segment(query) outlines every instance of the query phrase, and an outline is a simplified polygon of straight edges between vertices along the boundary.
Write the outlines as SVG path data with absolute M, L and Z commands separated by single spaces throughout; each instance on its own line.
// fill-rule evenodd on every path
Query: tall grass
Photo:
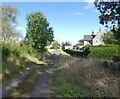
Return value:
M 118 97 L 118 80 L 117 75 L 113 73 L 107 69 L 103 66 L 103 62 L 99 60 L 94 58 L 90 58 L 86 59 L 82 58 L 66 57 L 60 56 L 58 63 L 55 66 L 53 72 L 53 77 L 52 75 L 53 81 L 52 89 L 53 93 L 52 95 L 55 97 L 55 96 L 66 97 Z

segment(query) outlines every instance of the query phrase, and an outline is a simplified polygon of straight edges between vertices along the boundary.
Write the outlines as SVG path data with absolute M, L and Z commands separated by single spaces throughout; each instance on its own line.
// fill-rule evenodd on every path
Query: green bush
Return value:
M 4 44 L 2 47 L 2 58 L 8 57 L 10 55 L 10 51 L 8 46 Z
M 87 56 L 89 53 L 89 48 L 85 49 L 85 51 L 79 50 L 70 49 L 66 49 L 65 52 L 71 55 L 76 56 L 82 56 L 80 57 Z
M 54 42 L 51 48 L 49 49 L 60 49 L 60 46 L 58 42 Z
M 112 59 L 114 62 L 119 62 L 120 60 L 120 56 L 113 56 Z
M 111 44 L 107 44 L 107 45 L 91 46 L 90 46 L 86 49 L 85 50 L 84 52 L 83 52 L 79 50 L 69 49 L 68 49 L 64 51 L 71 55 L 80 56 L 85 56 L 99 58 L 106 59 L 110 59 L 111 61 L 112 57 L 114 61 L 118 61 L 120 58 L 119 57 L 115 57 L 115 58 L 112 56 L 120 56 L 120 52 L 119 54 L 118 51 L 120 48 L 120 46 L 118 45 Z
M 91 57 L 103 58 L 108 59 L 112 59 L 112 57 L 118 55 L 119 53 L 118 54 L 119 46 L 120 45 L 116 45 L 110 44 L 109 45 L 105 45 L 95 46 L 89 46 L 90 54 L 89 52 L 88 56 Z
M 37 53 L 37 52 L 34 48 L 29 45 L 23 45 L 22 47 L 24 52 L 27 53 L 32 54 Z M 27 52 L 25 52 L 25 51 L 26 51 Z
M 70 49 L 66 49 L 65 52 L 67 52 L 69 54 L 75 56 L 73 55 L 78 56 L 83 56 L 83 52 L 81 52 L 78 50 Z
M 10 54 L 15 54 L 13 55 L 19 56 L 23 54 L 28 54 L 26 53 L 30 54 L 34 54 L 37 53 L 35 49 L 28 45 L 21 45 L 17 43 L 13 43 L 9 42 L 7 43 L 2 43 L 2 56 L 3 60 L 5 57 L 9 57 Z

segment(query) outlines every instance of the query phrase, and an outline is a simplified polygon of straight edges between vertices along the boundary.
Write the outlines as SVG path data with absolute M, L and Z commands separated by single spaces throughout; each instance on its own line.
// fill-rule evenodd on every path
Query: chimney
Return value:
M 92 35 L 94 35 L 94 31 L 92 31 Z

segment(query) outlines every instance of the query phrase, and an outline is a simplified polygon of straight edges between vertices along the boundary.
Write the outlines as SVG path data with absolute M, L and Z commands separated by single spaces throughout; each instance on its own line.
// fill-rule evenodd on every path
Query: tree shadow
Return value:
M 14 76 L 18 74 L 24 70 L 28 67 L 30 67 L 32 65 L 36 64 L 36 63 L 30 60 L 25 57 L 17 57 L 13 55 L 12 57 L 7 59 L 3 61 L 2 62 L 2 81 L 3 83 L 8 81 Z

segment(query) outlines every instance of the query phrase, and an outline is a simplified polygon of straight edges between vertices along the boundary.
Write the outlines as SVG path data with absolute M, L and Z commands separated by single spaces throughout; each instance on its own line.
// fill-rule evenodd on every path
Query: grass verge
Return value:
M 38 64 L 40 61 L 41 57 L 43 57 L 43 53 L 41 54 L 37 52 L 31 47 L 27 45 L 20 45 L 19 43 L 15 42 L 6 42 L 8 43 L 3 42 L 2 53 L 2 75 L 1 79 L 2 83 L 4 83 L 10 80 L 10 79 L 18 74 L 24 70 L 28 67 L 33 65 L 34 64 Z
M 52 85 L 51 89 L 52 91 L 51 96 L 56 97 L 118 97 L 119 88 L 118 87 L 118 79 L 119 81 L 118 74 L 116 73 L 114 73 L 108 69 L 103 66 L 103 62 L 97 59 L 93 58 L 83 59 L 85 58 L 77 58 L 77 59 L 73 57 L 69 57 L 59 56 L 59 59 L 56 65 L 54 66 L 52 78 Z
M 39 68 L 38 68 L 31 74 L 23 81 L 22 80 L 22 84 L 21 82 L 17 87 L 13 87 L 10 91 L 10 92 L 9 96 L 12 97 L 26 97 L 28 92 L 31 90 L 32 86 L 34 86 L 34 83 L 38 77 L 42 75 L 43 70 L 46 69 L 46 68 L 51 61 L 52 63 L 53 56 L 51 54 L 47 53 L 45 57 L 47 61 L 42 63 L 43 64 L 40 64 Z

